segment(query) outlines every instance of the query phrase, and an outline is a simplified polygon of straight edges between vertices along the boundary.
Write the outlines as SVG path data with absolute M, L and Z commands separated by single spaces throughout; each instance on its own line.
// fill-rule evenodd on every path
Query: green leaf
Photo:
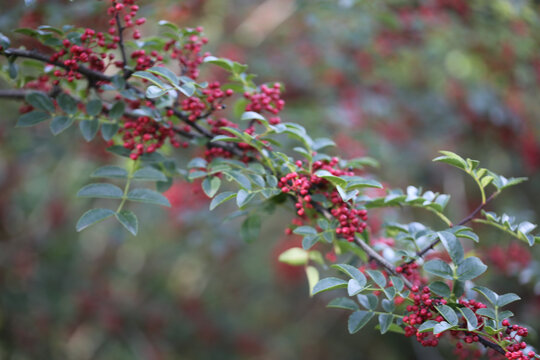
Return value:
M 378 297 L 373 294 L 360 294 L 362 295 L 357 295 L 357 298 L 361 305 L 363 306 L 367 309 L 371 311 L 373 311 L 377 308 L 378 304 Z
M 86 109 L 87 115 L 91 116 L 91 117 L 99 115 L 101 113 L 103 106 L 101 100 L 97 99 L 94 99 L 89 101 L 86 105 Z
M 452 280 L 453 278 L 453 272 L 451 268 L 448 264 L 443 261 L 439 259 L 435 259 L 429 261 L 424 264 L 424 270 L 429 273 L 433 274 L 440 277 Z
M 446 321 L 452 325 L 457 325 L 458 323 L 458 318 L 455 312 L 452 308 L 447 305 L 437 305 L 439 306 L 435 306 L 435 307 L 439 313 L 443 316 Z
M 254 194 L 247 191 L 243 189 L 240 189 L 237 194 L 236 200 L 237 202 L 237 206 L 240 208 L 244 207 L 246 205 L 254 198 Z
M 321 280 L 314 286 L 313 290 L 312 295 L 318 294 L 318 293 L 332 290 L 347 287 L 348 282 L 344 280 L 337 278 L 333 277 L 329 277 Z M 299 248 L 295 248 L 303 251 L 307 254 L 308 253 L 304 250 Z
M 131 211 L 127 210 L 122 211 L 118 213 L 114 213 L 117 219 L 129 232 L 135 236 L 137 235 L 138 231 L 138 220 L 136 215 Z
M 490 289 L 482 286 L 477 286 L 472 289 L 482 294 L 492 305 L 496 306 L 496 305 L 498 301 L 499 295 Z
M 4 50 L 9 48 L 11 44 L 10 39 L 2 33 L 0 33 L 0 47 L 4 48 L 2 49 Z
M 475 257 L 469 257 L 464 260 L 458 265 L 457 272 L 458 279 L 462 281 L 471 280 L 479 276 L 484 273 L 487 269 L 487 267 L 479 258 Z
M 127 195 L 127 200 L 146 203 L 160 205 L 170 207 L 171 205 L 168 199 L 163 195 L 158 192 L 148 189 L 141 188 L 137 189 L 132 189 Z
M 261 218 L 257 215 L 249 215 L 242 224 L 240 231 L 241 237 L 245 242 L 250 243 L 258 239 L 260 233 L 261 223 Z
M 440 324 L 436 321 L 432 320 L 428 320 L 424 322 L 418 327 L 418 332 L 421 333 L 432 331 L 437 324 Z
M 61 109 L 68 114 L 72 115 L 76 113 L 77 111 L 77 103 L 72 97 L 65 93 L 61 93 L 57 98 L 57 102 Z
M 103 198 L 119 199 L 123 197 L 123 192 L 118 186 L 106 183 L 96 183 L 87 185 L 80 189 L 76 196 L 80 197 Z
M 347 191 L 358 189 L 367 188 L 377 188 L 382 189 L 383 185 L 377 181 L 372 179 L 368 179 L 357 177 L 355 177 L 348 181 L 347 186 Z
M 319 241 L 320 237 L 319 235 L 307 235 L 303 237 L 302 241 L 302 245 L 303 249 L 308 250 L 312 247 Z
M 457 325 L 452 325 L 445 321 L 443 321 L 434 326 L 433 330 L 433 334 L 437 335 L 438 334 L 451 329 L 457 327 Z
M 478 326 L 478 320 L 476 316 L 472 310 L 468 308 L 464 307 L 460 307 L 459 310 L 467 321 L 467 327 L 469 331 L 471 331 L 475 330 Z
M 309 288 L 309 292 L 310 296 L 311 296 L 314 287 L 317 282 L 318 284 L 319 278 L 319 273 L 317 269 L 313 266 L 307 266 L 305 269 L 306 274 L 308 281 Z
M 207 177 L 203 180 L 202 185 L 203 190 L 208 197 L 211 198 L 216 194 L 219 189 L 221 185 L 221 181 L 219 177 L 215 176 L 209 176 L 211 177 Z
M 437 232 L 437 235 L 441 241 L 445 248 L 449 254 L 454 264 L 459 264 L 463 260 L 464 256 L 464 251 L 462 245 L 454 234 L 448 231 Z
M 187 82 L 179 86 L 175 84 L 175 88 L 185 95 L 186 97 L 190 97 L 195 93 L 196 89 L 194 83 L 190 82 Z
M 397 292 L 401 292 L 404 287 L 404 283 L 402 279 L 398 277 L 394 276 L 390 276 L 391 281 L 393 285 Z
M 456 234 L 457 237 L 462 238 L 467 238 L 477 243 L 479 242 L 479 238 L 478 235 L 471 231 L 467 230 L 463 231 L 461 231 L 457 233 Z
M 381 302 L 384 311 L 391 313 L 395 310 L 395 306 L 393 301 L 388 299 L 383 299 Z
M 145 95 L 147 98 L 152 99 L 160 97 L 166 94 L 173 89 L 171 88 L 167 88 L 163 89 L 158 87 L 154 85 L 150 85 L 146 90 Z
M 329 171 L 325 170 L 320 170 L 316 171 L 315 174 L 313 174 L 328 181 L 335 185 L 338 185 L 344 188 L 348 185 L 346 180 L 336 176 L 332 175 Z
M 380 271 L 376 270 L 368 270 L 366 271 L 368 274 L 377 285 L 382 289 L 384 289 L 386 286 L 387 282 L 385 276 Z
M 310 226 L 298 226 L 293 232 L 294 234 L 303 235 L 316 235 L 317 233 L 316 229 Z
M 72 125 L 74 121 L 74 117 L 62 116 L 55 116 L 50 123 L 49 126 L 50 129 L 52 134 L 56 136 L 68 128 Z
M 146 167 L 136 171 L 133 175 L 133 179 L 135 180 L 148 181 L 167 181 L 167 177 L 160 171 L 152 167 Z
M 153 67 L 151 68 L 146 70 L 146 71 L 160 76 L 165 79 L 169 82 L 174 85 L 178 85 L 179 84 L 179 80 L 176 74 L 170 70 L 164 67 Z
M 216 208 L 216 207 L 229 200 L 236 197 L 237 194 L 235 192 L 227 191 L 219 194 L 213 198 L 210 204 L 210 210 L 212 210 Z
M 380 327 L 380 330 L 381 334 L 385 334 L 388 330 L 393 321 L 393 315 L 391 314 L 379 314 L 378 319 Z
M 446 283 L 439 281 L 435 281 L 429 285 L 430 290 L 437 295 L 446 298 L 450 297 L 451 293 L 451 291 L 449 287 Z
M 361 310 L 357 310 L 350 315 L 348 321 L 348 330 L 350 334 L 353 334 L 357 332 L 362 328 L 373 318 L 374 314 L 374 313 Z
M 359 307 L 357 303 L 353 300 L 349 298 L 345 297 L 339 297 L 341 298 L 336 298 L 331 301 L 327 306 L 329 308 L 335 308 L 349 310 L 354 311 L 359 309 Z
M 9 61 L 8 69 L 9 73 L 9 77 L 14 80 L 17 78 L 18 74 L 18 65 L 13 61 Z
M 99 129 L 99 124 L 98 120 L 94 118 L 94 119 L 90 120 L 86 119 L 87 120 L 82 120 L 79 124 L 79 126 L 81 133 L 86 141 L 89 142 L 94 138 L 97 133 Z
M 517 295 L 513 293 L 507 293 L 509 294 L 500 295 L 497 300 L 496 302 L 496 306 L 501 307 L 505 306 L 511 303 L 522 299 Z
M 118 131 L 120 126 L 116 123 L 103 123 L 101 127 L 101 133 L 104 140 L 107 141 L 111 140 Z
M 204 62 L 213 64 L 223 68 L 226 70 L 231 71 L 233 70 L 233 64 L 231 60 L 226 59 L 222 58 L 218 58 L 214 56 L 208 56 L 204 58 Z
M 251 190 L 251 183 L 249 179 L 245 175 L 238 171 L 230 171 L 225 173 L 236 182 L 243 188 L 247 190 Z
M 244 112 L 241 117 L 242 122 L 243 121 L 254 120 L 258 120 L 266 122 L 266 119 L 260 114 L 256 112 L 250 111 L 246 112 Z
M 335 142 L 330 139 L 326 138 L 318 138 L 313 141 L 313 145 L 312 146 L 313 150 L 318 151 L 326 147 L 333 146 L 331 147 L 336 147 L 336 146 Z
M 121 101 L 118 101 L 112 106 L 108 113 L 109 117 L 112 119 L 116 120 L 120 118 L 125 112 L 125 103 Z
M 31 105 L 38 110 L 40 110 L 51 113 L 55 113 L 55 106 L 53 102 L 45 93 L 41 92 L 32 92 L 27 94 L 25 98 L 26 102 L 27 102 Z
M 494 320 L 497 318 L 497 315 L 494 310 L 486 308 L 481 308 L 476 311 L 476 312 L 479 316 L 480 315 L 490 318 Z
M 40 111 L 33 111 L 28 113 L 24 114 L 19 118 L 17 122 L 16 127 L 26 127 L 33 126 L 50 118 L 50 114 L 46 112 Z
M 365 283 L 364 285 L 355 279 L 353 278 L 348 281 L 347 291 L 349 296 L 353 296 L 358 294 L 364 290 L 365 286 Z
M 304 265 L 308 263 L 309 257 L 309 253 L 302 249 L 297 247 L 293 247 L 284 251 L 278 258 L 278 261 L 292 265 Z M 313 293 L 313 295 L 315 294 L 317 293 Z M 332 278 L 327 278 L 330 279 Z
M 335 264 L 330 267 L 337 269 L 346 274 L 353 279 L 355 279 L 359 284 L 362 288 L 366 286 L 367 280 L 364 274 L 357 268 L 353 266 L 346 264 Z
M 120 167 L 116 166 L 104 166 L 95 170 L 90 176 L 96 178 L 94 177 L 103 178 L 118 178 L 120 179 L 127 178 L 128 174 L 126 170 Z
M 134 73 L 131 75 L 148 81 L 158 87 L 162 88 L 166 87 L 166 84 L 162 82 L 162 80 L 157 77 L 151 73 L 150 73 L 146 71 L 138 71 Z
M 466 161 L 463 158 L 456 154 L 452 152 L 448 151 L 438 151 L 444 155 L 445 156 L 440 156 L 434 159 L 433 160 L 433 161 L 438 162 L 443 162 L 448 164 L 459 168 L 463 170 L 466 170 L 468 166 Z
M 92 209 L 84 213 L 78 221 L 75 229 L 79 232 L 88 227 L 115 214 L 115 212 L 111 210 L 107 209 L 103 209 Z

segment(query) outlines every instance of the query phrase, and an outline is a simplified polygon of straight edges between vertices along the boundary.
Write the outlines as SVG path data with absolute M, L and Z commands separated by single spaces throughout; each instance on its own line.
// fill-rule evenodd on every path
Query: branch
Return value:
M 6 99 L 19 100 L 24 100 L 26 96 L 31 91 L 24 89 L 0 89 L 0 98 Z
M 506 351 L 499 345 L 481 336 L 478 336 L 479 340 L 479 341 L 484 347 L 489 348 L 490 348 L 503 355 L 507 354 L 506 353 Z
M 484 202 L 481 204 L 468 215 L 457 224 L 459 226 L 463 225 L 469 222 L 474 219 L 479 212 L 485 207 L 497 196 L 499 192 L 495 192 Z M 417 259 L 423 256 L 441 241 L 439 237 L 433 241 L 427 246 L 416 254 L 416 259 L 410 261 L 409 263 L 413 263 Z
M 27 58 L 36 60 L 62 68 L 68 70 L 73 70 L 83 75 L 92 83 L 99 81 L 103 81 L 110 82 L 112 79 L 112 77 L 108 76 L 103 73 L 96 71 L 90 69 L 84 66 L 79 66 L 75 69 L 65 65 L 59 61 L 51 61 L 50 57 L 48 56 L 33 50 L 17 49 L 9 48 L 0 53 L 0 55 Z
M 395 271 L 394 266 L 383 257 L 379 254 L 365 242 L 355 236 L 354 243 L 360 247 L 366 254 L 393 275 L 400 277 L 406 286 L 410 289 L 414 286 L 410 281 L 400 274 Z M 316 210 L 320 213 L 328 220 L 332 220 L 332 216 L 327 209 L 323 208 L 319 203 L 312 202 Z
M 123 63 L 122 69 L 124 76 L 123 74 L 124 79 L 130 78 L 128 77 L 131 76 L 131 72 L 127 70 L 127 57 L 125 48 L 124 43 L 123 33 L 125 29 L 122 25 L 120 17 L 118 11 L 115 16 L 116 23 L 118 32 L 119 40 L 118 44 L 121 52 L 121 55 Z

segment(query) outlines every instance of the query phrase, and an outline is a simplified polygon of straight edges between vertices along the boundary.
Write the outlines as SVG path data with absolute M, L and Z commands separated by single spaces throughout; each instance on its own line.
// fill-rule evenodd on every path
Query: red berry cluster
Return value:
M 111 49 L 116 48 L 116 44 L 112 43 L 107 44 L 105 36 L 102 32 L 96 32 L 95 30 L 87 28 L 80 38 L 80 46 L 68 39 L 63 39 L 62 44 L 63 48 L 50 57 L 51 62 L 61 61 L 67 69 L 63 70 L 58 69 L 54 71 L 54 75 L 58 78 L 65 78 L 70 82 L 81 79 L 82 75 L 77 71 L 82 63 L 92 70 L 103 72 L 106 68 L 105 59 L 113 60 L 114 54 L 106 54 L 107 49 Z M 101 52 L 95 52 L 96 46 L 101 48 Z
M 418 268 L 418 264 L 414 262 L 410 263 L 406 263 L 402 265 L 396 267 L 395 270 L 398 273 L 402 274 L 406 276 L 412 276 Z
M 506 319 L 502 321 L 502 325 L 506 327 L 504 340 L 514 343 L 508 346 L 507 345 L 505 357 L 509 359 L 526 360 L 538 357 L 534 351 L 530 351 L 525 354 L 524 351 L 527 347 L 527 344 L 520 339 L 524 338 L 528 336 L 528 329 L 524 327 L 515 324 L 511 325 L 509 321 Z
M 212 147 L 205 150 L 204 155 L 205 159 L 209 162 L 216 158 L 232 158 L 233 154 L 230 152 L 222 148 L 218 147 Z
M 264 84 L 260 87 L 260 91 L 252 93 L 245 92 L 243 96 L 251 102 L 245 106 L 245 110 L 261 113 L 265 111 L 269 112 L 274 115 L 276 115 L 284 109 L 285 101 L 281 97 L 281 86 L 279 83 L 275 83 L 271 88 Z M 279 124 L 281 120 L 279 116 L 274 116 L 269 119 L 269 123 L 273 125 Z
M 135 26 L 140 26 L 146 22 L 146 18 L 140 18 L 133 21 L 136 16 L 140 6 L 134 4 L 136 0 L 110 0 L 111 6 L 107 9 L 107 13 L 112 17 L 109 21 L 110 28 L 109 28 L 108 32 L 111 36 L 117 34 L 117 22 L 116 16 L 118 15 L 120 19 L 125 22 L 121 26 L 125 29 L 131 28 Z M 140 39 L 141 35 L 139 30 L 135 30 L 132 35 L 133 39 L 137 40 Z M 116 35 L 113 39 L 116 44 L 120 40 L 118 35 Z
M 486 251 L 485 260 L 495 265 L 496 269 L 506 274 L 512 275 L 521 271 L 529 265 L 531 261 L 531 254 L 527 248 L 516 242 L 512 242 L 505 246 L 497 245 L 493 245 Z
M 158 51 L 151 51 L 149 56 L 143 48 L 139 50 L 132 51 L 131 58 L 136 60 L 135 71 L 142 71 L 147 69 L 153 66 L 157 63 L 163 61 L 163 56 L 159 55 Z M 122 62 L 116 62 L 115 65 L 121 68 L 123 64 Z
M 124 142 L 123 146 L 127 149 L 132 151 L 130 158 L 135 160 L 145 153 L 151 153 L 162 147 L 166 139 L 169 139 L 171 143 L 174 147 L 180 147 L 181 144 L 175 138 L 175 134 L 170 123 L 166 126 L 162 123 L 157 122 L 146 116 L 142 116 L 135 119 L 129 119 L 123 123 L 123 127 L 118 131 L 123 134 L 122 138 Z
M 298 216 L 304 216 L 307 209 L 312 209 L 313 207 L 311 194 L 317 193 L 325 196 L 332 204 L 330 211 L 333 216 L 339 221 L 340 226 L 336 230 L 336 234 L 341 236 L 349 241 L 354 241 L 354 237 L 355 233 L 362 233 L 366 227 L 367 213 L 366 209 L 356 209 L 349 204 L 344 202 L 338 192 L 332 187 L 328 187 L 328 181 L 313 174 L 319 170 L 325 170 L 336 176 L 351 175 L 355 173 L 336 168 L 339 161 L 336 157 L 329 160 L 315 161 L 312 167 L 313 173 L 309 174 L 293 172 L 281 177 L 278 186 L 283 193 L 295 193 L 297 201 L 295 204 Z M 296 164 L 301 170 L 303 165 L 302 161 L 297 161 Z
M 211 55 L 208 53 L 201 54 L 202 46 L 208 42 L 208 38 L 201 36 L 204 28 L 198 27 L 193 30 L 193 34 L 188 37 L 186 41 L 181 44 L 176 40 L 172 40 L 165 44 L 164 49 L 166 51 L 172 51 L 171 58 L 178 59 L 180 65 L 185 75 L 195 80 L 199 77 L 199 65 L 203 63 L 205 57 Z
M 418 332 L 417 327 L 428 320 L 433 320 L 440 322 L 444 320 L 442 316 L 438 315 L 434 305 L 443 305 L 447 303 L 445 299 L 432 298 L 429 287 L 423 287 L 421 291 L 418 286 L 413 286 L 412 289 L 414 305 L 407 305 L 406 310 L 411 314 L 403 317 L 403 323 L 408 324 L 405 328 L 405 336 L 410 337 L 416 335 L 416 338 L 419 343 L 426 347 L 433 347 L 438 345 L 439 339 L 441 333 L 435 335 L 429 332 L 421 333 Z
M 220 82 L 216 81 L 208 85 L 208 87 L 202 91 L 202 96 L 192 96 L 183 100 L 181 104 L 182 110 L 187 113 L 187 117 L 189 121 L 193 122 L 206 116 L 211 112 L 215 110 L 219 110 L 224 108 L 223 101 L 234 94 L 232 89 L 222 90 Z

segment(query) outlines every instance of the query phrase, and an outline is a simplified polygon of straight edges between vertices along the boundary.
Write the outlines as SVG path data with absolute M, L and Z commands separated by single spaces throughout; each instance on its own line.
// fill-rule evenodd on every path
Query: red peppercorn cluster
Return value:
M 140 6 L 135 5 L 135 0 L 110 0 L 111 6 L 107 9 L 107 13 L 112 17 L 109 21 L 110 29 L 109 27 L 108 32 L 111 36 L 117 34 L 117 22 L 116 16 L 118 16 L 120 20 L 123 20 L 122 28 L 127 29 L 142 25 L 146 22 L 146 18 L 141 18 L 135 19 Z M 140 39 L 141 35 L 139 30 L 134 30 L 132 37 L 136 40 Z M 118 34 L 113 39 L 116 44 L 120 40 Z
M 362 233 L 366 227 L 367 213 L 366 209 L 356 209 L 349 204 L 344 202 L 338 192 L 333 187 L 329 187 L 329 182 L 323 178 L 321 178 L 314 174 L 317 170 L 325 170 L 336 176 L 351 175 L 355 173 L 337 168 L 338 162 L 337 157 L 330 160 L 320 161 L 314 162 L 312 167 L 313 173 L 309 174 L 293 172 L 281 177 L 278 186 L 283 193 L 294 193 L 297 200 L 295 205 L 298 216 L 303 217 L 306 213 L 306 209 L 312 209 L 313 207 L 311 194 L 320 194 L 325 196 L 332 204 L 330 211 L 333 216 L 338 220 L 340 225 L 336 230 L 336 234 L 350 241 L 354 241 L 354 235 L 357 233 Z M 302 161 L 297 161 L 296 164 L 301 170 L 303 165 Z
M 108 37 L 102 32 L 98 32 L 88 27 L 80 37 L 80 42 L 76 40 L 63 39 L 62 44 L 63 48 L 51 56 L 50 61 L 53 62 L 61 61 L 67 69 L 63 70 L 58 69 L 53 72 L 56 78 L 65 78 L 70 82 L 81 79 L 82 75 L 77 71 L 82 63 L 93 71 L 104 72 L 108 66 L 107 61 L 112 62 L 116 56 L 112 53 L 107 52 L 112 49 L 117 49 L 121 38 L 118 31 L 117 15 L 124 23 L 120 25 L 123 30 L 144 24 L 146 20 L 142 18 L 134 20 L 139 9 L 134 0 L 110 0 L 111 4 L 106 13 L 111 17 L 108 23 L 110 26 L 107 33 L 112 37 Z M 137 70 L 142 70 L 152 65 L 153 60 L 145 54 L 143 50 L 139 50 L 132 53 L 132 58 L 137 59 Z M 125 67 L 123 61 L 115 61 L 114 65 L 120 68 Z M 133 39 L 139 39 L 141 35 L 136 29 L 133 33 Z M 155 54 L 157 59 L 159 55 Z M 54 82 L 57 84 L 58 80 Z
M 216 81 L 208 85 L 208 87 L 202 91 L 202 96 L 192 96 L 183 100 L 181 104 L 182 110 L 187 113 L 188 120 L 194 122 L 206 116 L 211 112 L 215 110 L 219 110 L 224 108 L 223 101 L 234 94 L 232 89 L 222 90 L 220 82 Z
M 506 246 L 494 245 L 487 249 L 484 258 L 486 262 L 494 264 L 495 268 L 505 274 L 511 275 L 519 272 L 526 268 L 531 263 L 531 254 L 527 248 L 516 242 L 512 242 Z
M 213 160 L 215 158 L 232 158 L 233 154 L 230 152 L 222 148 L 218 147 L 212 147 L 205 150 L 204 155 L 205 159 L 209 162 Z
M 406 263 L 402 265 L 396 267 L 395 270 L 398 273 L 402 274 L 406 276 L 412 276 L 414 272 L 415 273 L 418 268 L 418 264 L 414 262 L 410 263 Z
M 417 341 L 425 347 L 434 347 L 438 345 L 439 340 L 438 340 L 442 333 L 437 334 L 435 335 L 429 332 L 421 333 L 418 332 L 417 327 L 428 320 L 433 320 L 440 322 L 444 320 L 442 316 L 438 315 L 434 305 L 442 305 L 446 304 L 446 299 L 432 298 L 430 290 L 427 286 L 421 289 L 415 285 L 411 290 L 414 295 L 412 295 L 412 300 L 414 301 L 414 305 L 409 305 L 405 308 L 410 314 L 403 317 L 403 323 L 408 324 L 405 328 L 405 336 L 409 337 L 416 336 Z
M 170 123 L 166 127 L 164 124 L 157 122 L 146 116 L 142 116 L 135 119 L 130 119 L 124 122 L 123 126 L 119 131 L 119 133 L 123 134 L 122 138 L 124 142 L 123 146 L 127 149 L 132 151 L 130 158 L 135 160 L 145 153 L 152 153 L 162 147 L 166 139 L 169 139 L 171 144 L 175 147 L 180 147 L 180 142 L 174 138 L 175 134 Z
M 524 360 L 528 360 L 533 358 L 537 358 L 537 354 L 533 351 L 529 351 L 525 354 L 525 349 L 527 348 L 527 344 L 523 341 L 520 340 L 528 336 L 528 329 L 524 327 L 515 324 L 511 325 L 509 321 L 506 319 L 502 321 L 502 325 L 506 327 L 504 340 L 511 342 L 513 344 L 506 346 L 506 351 L 505 357 L 508 359 Z
M 271 88 L 264 84 L 260 87 L 260 91 L 252 93 L 245 92 L 243 96 L 251 102 L 245 106 L 245 111 L 252 111 L 262 113 L 266 111 L 274 115 L 276 115 L 284 109 L 285 101 L 281 97 L 281 86 L 279 83 L 275 83 Z M 278 124 L 282 121 L 279 116 L 274 116 L 268 119 L 270 124 L 274 125 Z
M 50 61 L 55 62 L 60 61 L 68 68 L 64 70 L 57 69 L 53 73 L 56 78 L 65 78 L 70 82 L 81 79 L 82 75 L 77 71 L 82 63 L 93 71 L 103 72 L 106 68 L 105 60 L 110 60 L 114 59 L 114 54 L 107 54 L 106 50 L 115 48 L 116 44 L 110 43 L 106 43 L 105 35 L 101 32 L 96 32 L 95 30 L 87 28 L 80 38 L 80 45 L 65 38 L 62 43 L 63 48 L 51 56 Z M 100 47 L 101 51 L 95 52 L 96 47 Z
M 177 59 L 182 70 L 185 75 L 195 80 L 197 79 L 200 73 L 199 70 L 199 65 L 203 63 L 205 57 L 211 55 L 208 53 L 201 54 L 202 46 L 208 42 L 207 38 L 202 36 L 203 29 L 202 27 L 198 27 L 193 30 L 193 33 L 184 42 L 180 43 L 176 40 L 172 40 L 166 43 L 164 47 L 165 52 L 171 51 L 171 58 Z
M 135 70 L 138 71 L 142 71 L 148 69 L 153 66 L 162 61 L 163 61 L 163 56 L 159 55 L 159 53 L 155 50 L 150 52 L 149 56 L 144 49 L 139 49 L 141 50 L 136 50 L 131 53 L 131 58 L 136 61 Z M 121 68 L 123 64 L 120 62 L 116 62 L 115 65 Z

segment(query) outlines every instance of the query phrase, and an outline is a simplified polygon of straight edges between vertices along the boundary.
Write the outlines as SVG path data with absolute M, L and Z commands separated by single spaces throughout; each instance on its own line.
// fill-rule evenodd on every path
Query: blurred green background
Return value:
M 452 358 L 451 346 L 427 350 L 399 335 L 379 335 L 369 328 L 352 337 L 346 331 L 346 313 L 325 308 L 327 297 L 309 298 L 303 271 L 276 262 L 283 249 L 298 245 L 298 239 L 282 234 L 293 212 L 281 211 L 267 219 L 259 241 L 246 245 L 239 238 L 237 221 L 223 222 L 232 205 L 210 214 L 207 200 L 195 185 L 178 182 L 166 193 L 173 204 L 172 210 L 142 208 L 134 210 L 141 216 L 142 230 L 134 238 L 112 221 L 78 234 L 73 226 L 90 203 L 74 196 L 96 167 L 116 160 L 103 151 L 104 143 L 86 143 L 74 128 L 56 138 L 43 128 L 15 129 L 19 104 L 1 100 L 2 119 L 0 129 L 0 359 L 429 359 Z M 316 136 L 331 136 L 339 145 L 335 152 L 347 157 L 370 155 L 382 162 L 376 173 L 389 187 L 419 186 L 452 195 L 450 216 L 458 220 L 479 202 L 471 182 L 452 168 L 430 162 L 441 148 L 480 160 L 484 166 L 507 176 L 528 176 L 530 181 L 505 193 L 491 209 L 514 214 L 521 220 L 540 221 L 540 0 L 387 0 L 374 2 L 350 0 L 143 0 L 141 13 L 148 18 L 143 36 L 155 33 L 157 20 L 166 19 L 181 26 L 204 26 L 212 53 L 248 64 L 259 82 L 280 81 L 286 86 L 284 120 L 300 123 Z M 531 326 L 531 344 L 540 345 L 535 329 L 540 330 L 540 276 L 539 251 L 528 248 L 499 233 L 478 227 L 483 242 L 478 251 L 493 270 L 480 281 L 502 291 L 519 293 L 524 300 L 512 307 L 520 321 Z M 0 0 L 0 31 L 9 36 L 14 28 L 68 23 L 105 29 L 104 1 Z M 423 214 L 407 209 L 376 215 L 371 221 L 432 221 Z M 16 35 L 16 44 L 33 45 Z

